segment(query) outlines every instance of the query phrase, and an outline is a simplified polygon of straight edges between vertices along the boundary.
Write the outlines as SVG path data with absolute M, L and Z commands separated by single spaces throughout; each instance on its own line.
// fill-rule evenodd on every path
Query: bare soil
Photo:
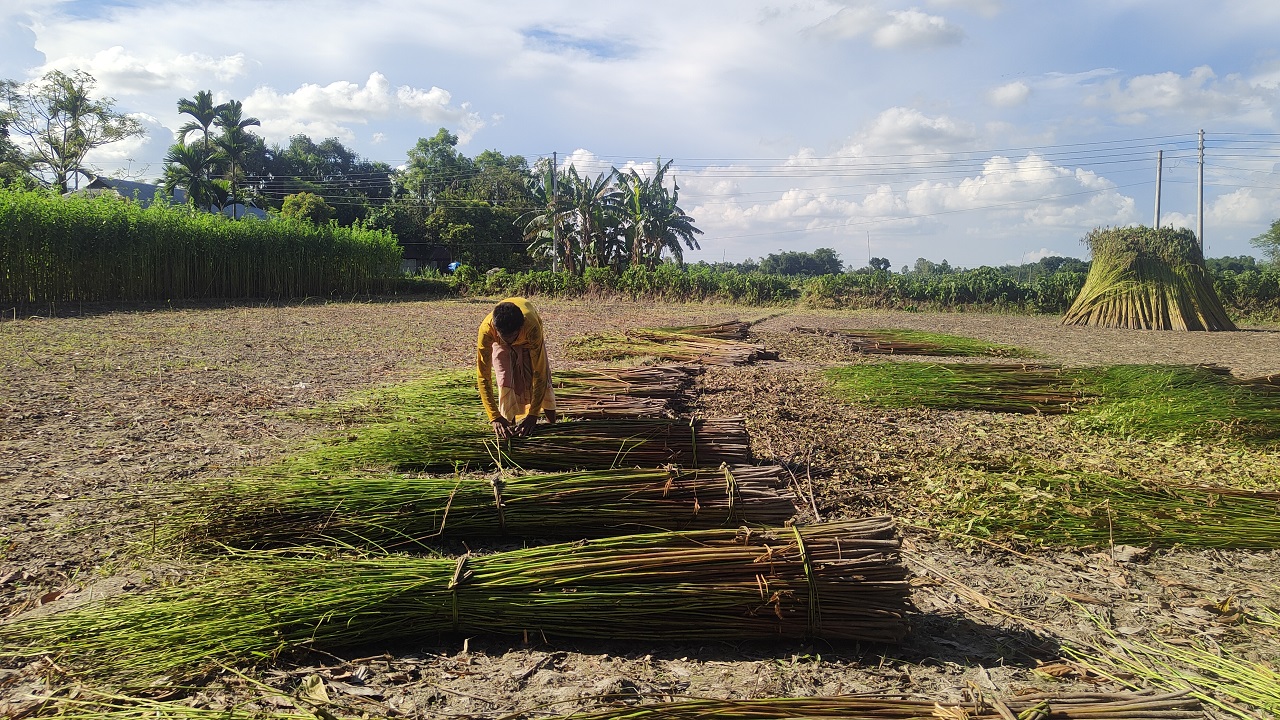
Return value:
M 816 372 L 825 365 L 866 361 L 833 338 L 793 332 L 795 327 L 908 328 L 961 335 L 1025 347 L 1044 361 L 1075 365 L 1130 363 L 1214 363 L 1244 378 L 1280 372 L 1280 332 L 1258 328 L 1235 333 L 1140 332 L 1059 326 L 1055 317 L 747 308 L 592 301 L 536 301 L 546 323 L 553 365 L 562 366 L 564 341 L 581 333 L 759 318 L 753 333 L 783 360 L 706 372 L 693 411 L 708 416 L 744 415 L 757 461 L 785 463 L 806 500 L 805 519 L 837 519 L 889 512 L 903 523 L 905 558 L 915 573 L 913 632 L 903 645 L 586 643 L 539 638 L 446 637 L 344 657 L 318 654 L 250 673 L 280 693 L 266 692 L 231 674 L 214 677 L 182 701 L 215 708 L 248 699 L 265 708 L 290 708 L 302 678 L 317 673 L 327 685 L 336 712 L 427 717 L 463 715 L 493 717 L 542 706 L 540 713 L 567 713 L 600 700 L 679 695 L 737 698 L 887 691 L 954 701 L 970 686 L 1009 695 L 1033 691 L 1117 690 L 1120 684 L 1059 663 L 1064 643 L 1096 641 L 1100 634 L 1085 609 L 1121 635 L 1157 630 L 1166 638 L 1210 640 L 1249 660 L 1280 656 L 1280 638 L 1210 609 L 1228 599 L 1242 609 L 1280 606 L 1280 552 L 1176 550 L 1116 555 L 1110 547 L 1051 552 L 976 544 L 923 529 L 917 481 L 949 462 L 1006 463 L 1025 456 L 1065 465 L 1121 466 L 1134 474 L 1214 483 L 1215 473 L 1280 468 L 1276 453 L 1257 449 L 1243 457 L 1212 447 L 1155 446 L 1079 437 L 1059 418 L 871 409 L 838 402 L 819 390 Z M 148 584 L 150 526 L 164 515 L 149 493 L 277 457 L 317 431 L 288 413 L 431 370 L 471 366 L 476 328 L 493 300 L 471 300 L 84 308 L 0 321 L 0 618 L 56 610 L 93 596 Z M 0 715 L 33 709 L 29 696 L 51 691 L 49 664 L 0 668 Z M 1054 680 L 1036 668 L 1046 663 L 1064 674 Z

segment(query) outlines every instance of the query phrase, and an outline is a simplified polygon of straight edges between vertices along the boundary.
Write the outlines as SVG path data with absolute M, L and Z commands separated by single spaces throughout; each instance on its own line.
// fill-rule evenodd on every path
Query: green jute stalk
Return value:
M 959 470 L 927 482 L 928 495 L 936 504 L 926 507 L 936 525 L 959 532 L 1054 547 L 1108 546 L 1115 543 L 1142 546 L 1165 547 L 1179 546 L 1242 549 L 1280 549 L 1280 507 L 1276 493 L 1229 488 L 1164 486 L 1097 473 L 1046 469 L 1014 474 Z
M 1213 287 L 1197 238 L 1189 229 L 1130 227 L 1092 230 L 1083 240 L 1091 249 L 1092 265 L 1084 286 L 1061 322 L 1068 325 L 1092 325 L 1117 328 L 1167 330 L 1236 330 Z
M 567 418 L 638 417 L 657 417 L 672 412 L 671 402 L 684 399 L 688 389 L 701 368 L 695 365 L 668 365 L 651 367 L 578 369 L 553 372 L 553 380 L 559 413 Z M 475 371 L 434 371 L 411 381 L 358 394 L 352 398 L 295 413 L 300 417 L 344 424 L 358 424 L 424 421 L 444 415 L 465 417 L 478 416 L 481 407 L 477 392 Z
M 327 439 L 279 465 L 284 472 L 299 474 L 323 474 L 358 468 L 378 468 L 398 470 L 450 470 L 460 466 L 472 469 L 499 468 L 549 471 L 633 467 L 660 467 L 670 464 L 692 467 L 747 464 L 750 460 L 749 439 L 742 418 L 687 420 L 652 418 L 629 418 L 588 420 L 541 425 L 534 436 L 497 442 L 488 423 L 478 416 L 469 418 L 444 416 L 415 422 L 386 423 L 353 429 L 344 436 Z
M 762 345 L 735 340 L 721 339 L 712 335 L 701 335 L 658 329 L 639 328 L 627 331 L 625 335 L 590 334 L 570 339 L 566 344 L 566 355 L 574 359 L 611 361 L 635 358 L 651 358 L 662 361 L 693 362 L 708 365 L 741 365 L 764 359 L 777 359 L 777 354 L 766 351 Z
M 538 637 L 662 641 L 820 638 L 835 641 L 897 642 L 905 635 L 910 590 L 893 520 L 884 518 L 767 530 L 732 529 L 634 535 L 450 559 L 402 556 L 342 557 L 325 554 L 246 552 L 203 566 L 201 575 L 185 583 L 94 602 L 65 612 L 18 620 L 0 626 L 0 660 L 50 656 L 91 676 L 156 675 L 190 676 L 216 667 L 272 658 L 283 652 L 313 647 L 329 651 L 411 640 L 429 641 L 440 633 L 532 633 Z
M 1110 644 L 1066 645 L 1065 653 L 1095 672 L 1132 688 L 1138 681 L 1153 686 L 1186 693 L 1229 714 L 1248 720 L 1264 717 L 1280 717 L 1280 674 L 1269 663 L 1248 661 L 1237 658 L 1217 647 L 1210 648 L 1198 643 L 1188 646 L 1171 644 L 1153 635 L 1150 643 L 1128 637 L 1120 637 L 1099 616 L 1089 616 L 1108 638 Z
M 428 547 L 433 541 L 504 536 L 573 539 L 658 531 L 751 526 L 781 526 L 795 516 L 794 496 L 783 487 L 780 467 L 726 467 L 716 470 L 630 469 L 484 478 L 471 476 L 427 477 L 380 473 L 299 476 L 265 471 L 206 483 L 153 498 L 163 505 L 174 508 L 161 531 L 162 543 L 205 549 L 225 546 L 250 549 L 335 542 L 352 547 L 410 550 Z
M 1021 364 L 885 362 L 832 368 L 823 373 L 834 393 L 840 397 L 885 407 L 925 407 L 948 410 L 977 410 L 993 412 L 1053 414 L 1067 413 L 1084 400 L 1075 375 L 1058 367 Z

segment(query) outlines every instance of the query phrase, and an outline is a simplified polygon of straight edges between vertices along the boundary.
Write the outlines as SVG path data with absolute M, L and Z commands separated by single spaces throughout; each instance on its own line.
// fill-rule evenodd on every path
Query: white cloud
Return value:
M 988 18 L 998 16 L 1003 8 L 1002 0 L 928 0 L 929 5 L 946 9 L 959 9 L 976 13 Z
M 989 91 L 988 98 L 992 104 L 1001 107 L 1011 107 L 1025 104 L 1031 93 L 1031 88 L 1025 81 L 1015 81 L 996 87 Z
M 1069 254 L 1043 247 L 1040 249 L 1026 253 L 1022 258 L 1020 264 L 1027 263 L 1035 263 L 1042 259 L 1050 257 L 1069 257 Z
M 956 44 L 962 41 L 964 36 L 963 30 L 939 16 L 931 15 L 913 9 L 905 11 L 890 11 L 888 22 L 875 30 L 872 36 L 874 44 L 879 47 L 888 48 L 935 47 Z
M 452 96 L 448 91 L 435 87 L 424 89 L 402 86 L 394 88 L 384 75 L 373 71 L 364 86 L 349 81 L 337 81 L 327 85 L 305 84 L 291 93 L 281 93 L 270 87 L 260 87 L 244 99 L 245 112 L 262 120 L 262 134 L 274 139 L 282 139 L 300 132 L 313 137 L 336 137 L 351 140 L 355 135 L 351 125 L 366 125 L 373 119 L 408 117 L 429 125 L 454 127 L 461 143 L 465 143 L 484 123 L 466 104 L 452 105 Z
M 881 112 L 872 122 L 860 139 L 860 144 L 869 149 L 869 154 L 877 155 L 892 152 L 932 153 L 953 151 L 973 141 L 976 136 L 976 130 L 971 124 L 959 121 L 945 115 L 930 117 L 912 108 L 894 107 Z
M 1240 188 L 1216 198 L 1210 205 L 1206 212 L 1206 220 L 1211 223 L 1249 223 L 1270 222 L 1276 215 L 1276 209 L 1280 204 L 1280 191 L 1270 191 L 1252 188 Z
M 246 60 L 243 53 L 216 57 L 199 54 L 180 54 L 162 57 L 141 57 L 127 51 L 124 47 L 116 45 L 89 56 L 63 56 L 45 66 L 41 72 L 53 69 L 65 71 L 77 69 L 86 71 L 97 79 L 100 92 L 109 95 L 130 95 L 165 89 L 188 91 L 198 89 L 213 80 L 226 82 L 246 74 Z
M 1146 122 L 1154 115 L 1184 115 L 1199 119 L 1214 118 L 1228 118 L 1234 121 L 1268 122 L 1273 118 L 1272 107 L 1275 101 L 1275 76 L 1269 73 L 1250 81 L 1235 73 L 1220 79 L 1210 66 L 1198 66 L 1184 76 L 1174 72 L 1167 72 L 1135 76 L 1126 80 L 1112 79 L 1086 99 L 1087 105 L 1106 107 L 1115 113 L 1122 123 L 1137 124 Z
M 869 35 L 874 46 L 889 49 L 945 46 L 960 42 L 964 36 L 964 31 L 941 16 L 927 14 L 916 9 L 883 11 L 868 2 L 842 8 L 813 28 L 818 34 L 838 39 L 852 39 Z

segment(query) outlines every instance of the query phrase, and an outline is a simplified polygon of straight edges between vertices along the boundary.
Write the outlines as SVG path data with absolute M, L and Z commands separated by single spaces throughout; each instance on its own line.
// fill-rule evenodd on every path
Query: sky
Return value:
M 534 161 L 551 155 L 591 176 L 616 168 L 649 171 L 670 159 L 681 205 L 704 233 L 685 261 L 739 261 L 778 252 L 833 248 L 851 268 L 882 256 L 896 269 L 922 258 L 963 267 L 1016 264 L 1054 255 L 1087 258 L 1082 237 L 1095 227 L 1154 223 L 1160 153 L 1160 224 L 1197 228 L 1198 132 L 1204 130 L 1204 244 L 1207 257 L 1261 253 L 1249 243 L 1280 216 L 1280 119 L 1280 3 L 1270 0 L 914 0 L 701 0 L 607 3 L 576 0 L 427 0 L 162 2 L 158 0 L 0 0 L 0 77 L 27 82 L 52 69 L 87 71 L 98 80 L 97 91 L 145 125 L 147 136 L 97 150 L 89 160 L 103 174 L 145 180 L 157 178 L 180 118 L 176 101 L 210 89 L 217 100 L 240 99 L 268 143 L 286 144 L 294 133 L 339 140 L 365 158 L 400 166 L 417 140 L 444 128 L 459 137 L 458 150 L 471 158 L 488 149 Z

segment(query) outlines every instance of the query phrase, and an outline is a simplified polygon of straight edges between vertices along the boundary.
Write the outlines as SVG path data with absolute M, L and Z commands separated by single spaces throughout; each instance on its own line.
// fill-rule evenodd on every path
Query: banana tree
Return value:
M 664 165 L 659 162 L 657 169 L 651 177 L 642 176 L 633 167 L 626 173 L 617 172 L 622 188 L 625 231 L 629 245 L 629 260 L 632 265 L 642 264 L 651 269 L 658 263 L 664 250 L 670 253 L 678 263 L 683 263 L 682 241 L 688 249 L 699 249 L 695 236 L 704 233 L 694 225 L 694 219 L 685 213 L 678 203 L 679 186 L 673 182 L 674 191 L 668 192 L 665 186 L 665 175 L 673 161 L 669 161 Z
M 557 170 L 548 162 L 539 163 L 539 172 L 530 183 L 530 190 L 536 210 L 525 214 L 518 222 L 524 223 L 524 238 L 529 244 L 528 249 L 531 255 L 549 255 L 563 263 L 563 270 L 574 274 L 579 273 L 577 237 L 573 230 L 572 218 L 573 206 L 568 195 L 558 192 L 557 184 L 568 183 L 567 175 L 556 176 Z

